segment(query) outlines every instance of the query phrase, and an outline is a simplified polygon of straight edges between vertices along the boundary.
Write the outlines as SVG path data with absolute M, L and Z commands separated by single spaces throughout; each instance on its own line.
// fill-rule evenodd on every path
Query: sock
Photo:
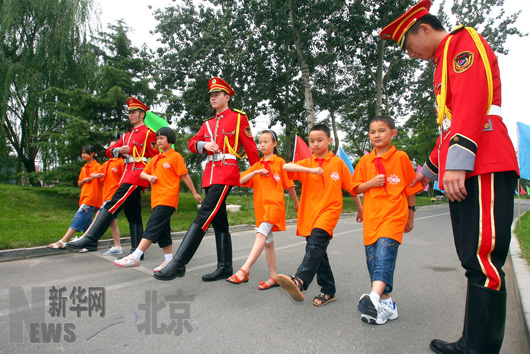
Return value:
M 370 294 L 370 298 L 376 300 L 377 302 L 378 304 L 380 300 L 380 295 L 375 292 L 372 291 Z M 376 305 L 375 303 L 374 305 Z
M 143 251 L 138 248 L 132 253 L 132 257 L 136 260 L 138 261 L 144 253 Z
M 392 308 L 393 306 L 393 302 L 391 297 L 387 298 L 389 299 L 381 299 L 381 303 L 382 302 L 386 305 Z
M 164 254 L 165 259 L 168 263 L 169 262 L 173 259 L 173 254 L 171 253 L 167 253 L 169 254 Z

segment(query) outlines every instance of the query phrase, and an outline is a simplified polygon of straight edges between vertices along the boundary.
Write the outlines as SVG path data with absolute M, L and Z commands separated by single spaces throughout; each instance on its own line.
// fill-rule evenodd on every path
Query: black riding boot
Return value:
M 131 248 L 129 254 L 131 254 L 135 251 L 139 244 L 143 236 L 143 225 L 141 224 L 129 224 L 131 237 Z M 144 260 L 144 256 L 143 253 L 140 259 L 140 260 Z
M 83 237 L 75 241 L 71 241 L 66 244 L 68 248 L 79 249 L 85 248 L 89 251 L 96 251 L 97 247 L 98 241 L 107 230 L 114 219 L 114 215 L 104 208 L 100 210 L 98 215 L 90 228 Z
M 202 280 L 206 282 L 220 280 L 225 279 L 233 274 L 232 261 L 232 249 L 231 238 L 230 233 L 219 232 L 215 232 L 217 252 L 217 258 L 218 260 L 217 269 L 213 272 L 202 277 Z
M 466 326 L 467 311 L 469 302 L 469 282 L 468 284 L 468 288 L 466 296 L 466 306 L 464 322 L 463 328 L 462 337 L 455 342 L 448 342 L 438 339 L 431 340 L 430 347 L 432 351 L 438 354 L 463 354 L 465 351 Z
M 504 336 L 505 328 L 507 293 L 491 289 L 475 284 L 470 284 L 469 289 L 469 295 L 470 301 L 468 305 L 468 309 L 466 325 L 466 335 L 465 354 L 497 354 L 500 352 Z
M 198 224 L 192 223 L 189 228 L 172 260 L 168 263 L 166 267 L 153 275 L 154 278 L 165 281 L 174 279 L 178 277 L 183 277 L 186 270 L 186 266 L 194 255 L 200 244 L 205 233 Z

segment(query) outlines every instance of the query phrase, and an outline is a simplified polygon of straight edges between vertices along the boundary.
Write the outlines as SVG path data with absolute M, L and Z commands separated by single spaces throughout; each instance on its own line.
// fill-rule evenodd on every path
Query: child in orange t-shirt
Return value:
M 63 237 L 57 242 L 47 245 L 48 248 L 57 249 L 61 249 L 66 248 L 66 242 L 77 232 L 87 231 L 92 221 L 92 216 L 95 209 L 100 207 L 102 202 L 102 187 L 100 182 L 96 179 L 94 180 L 91 174 L 97 171 L 102 166 L 95 160 L 96 150 L 93 145 L 86 145 L 82 147 L 82 152 L 81 156 L 86 162 L 79 175 L 78 182 L 78 186 L 81 187 L 81 193 L 79 201 L 79 208 L 74 217 L 71 225 Z
M 313 305 L 322 306 L 337 299 L 334 277 L 330 265 L 327 253 L 327 248 L 333 235 L 333 231 L 339 219 L 343 204 L 342 189 L 350 191 L 351 175 L 345 163 L 328 149 L 332 141 L 329 128 L 320 124 L 312 127 L 309 133 L 309 139 L 310 147 L 314 154 L 311 158 L 305 159 L 298 162 L 285 164 L 283 169 L 289 172 L 289 177 L 302 183 L 301 199 L 297 221 L 297 235 L 306 237 L 306 252 L 302 262 L 294 276 L 278 274 L 278 281 L 280 286 L 290 293 L 295 301 L 304 301 L 302 291 L 307 289 L 313 279 L 317 274 L 317 281 L 321 288 L 320 294 L 313 299 Z M 361 222 L 363 213 L 361 204 L 358 196 L 352 196 L 358 208 L 357 221 Z
M 403 234 L 411 231 L 414 225 L 415 199 L 415 194 L 422 191 L 423 187 L 420 182 L 410 186 L 415 177 L 415 171 L 406 153 L 398 150 L 391 144 L 391 139 L 397 135 L 393 119 L 387 116 L 377 116 L 370 123 L 369 138 L 374 147 L 372 152 L 362 157 L 355 169 L 351 185 L 351 191 L 357 194 L 364 193 L 363 203 L 364 211 L 363 233 L 366 257 L 372 285 L 371 293 L 363 295 L 359 301 L 358 308 L 362 314 L 361 321 L 371 324 L 383 324 L 398 317 L 397 308 L 390 295 L 393 287 L 393 280 L 398 248 L 402 241 Z
M 124 166 L 124 162 L 122 158 L 118 158 L 112 157 L 104 163 L 97 172 L 92 174 L 92 178 L 98 178 L 103 184 L 103 204 L 100 209 L 104 207 L 106 203 L 108 203 L 118 188 L 123 174 Z M 123 252 L 120 240 L 120 233 L 117 222 L 117 214 L 115 214 L 113 220 L 110 225 L 111 234 L 113 239 L 114 246 L 107 251 L 102 254 L 108 256 L 111 255 L 121 255 Z M 118 139 L 114 139 L 109 143 L 109 148 L 112 148 L 118 141 Z M 99 210 L 95 217 L 98 218 Z
M 180 181 L 183 181 L 193 194 L 194 198 L 201 204 L 202 200 L 197 193 L 189 175 L 182 156 L 171 147 L 176 141 L 176 135 L 170 127 L 162 127 L 156 133 L 158 147 L 162 149 L 163 153 L 151 159 L 140 175 L 141 179 L 148 180 L 151 184 L 151 203 L 152 213 L 149 219 L 143 236 L 136 250 L 127 256 L 113 262 L 120 267 L 136 267 L 140 265 L 140 259 L 149 246 L 153 243 L 158 243 L 163 252 L 165 259 L 162 264 L 154 269 L 155 273 L 163 269 L 172 260 L 172 245 L 170 219 L 178 206 Z
M 228 278 L 227 281 L 236 284 L 247 282 L 250 269 L 260 255 L 264 247 L 271 277 L 265 282 L 260 282 L 258 289 L 263 290 L 278 286 L 277 278 L 276 257 L 274 247 L 273 231 L 284 231 L 286 227 L 284 193 L 284 189 L 288 190 L 294 202 L 294 209 L 298 211 L 298 201 L 292 180 L 288 178 L 286 171 L 281 168 L 285 165 L 285 160 L 277 156 L 277 134 L 271 130 L 264 130 L 259 137 L 259 149 L 264 156 L 261 160 L 242 173 L 240 181 L 242 187 L 253 188 L 256 227 L 256 237 L 255 242 L 246 262 L 238 272 Z

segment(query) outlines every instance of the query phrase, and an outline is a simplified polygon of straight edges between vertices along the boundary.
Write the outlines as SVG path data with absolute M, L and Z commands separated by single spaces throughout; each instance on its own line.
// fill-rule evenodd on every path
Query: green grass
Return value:
M 515 233 L 518 239 L 523 255 L 526 259 L 530 265 L 530 212 L 526 212 L 520 219 L 521 223 L 516 223 Z
M 73 217 L 78 208 L 79 188 L 49 188 L 27 187 L 0 184 L 0 250 L 7 249 L 42 246 L 60 239 L 70 226 Z M 180 193 L 178 210 L 172 215 L 171 223 L 172 231 L 185 231 L 196 216 L 197 210 L 196 202 L 190 193 Z M 239 213 L 228 213 L 230 225 L 251 224 L 255 222 L 252 196 L 240 196 L 233 193 L 227 198 L 227 203 L 242 205 Z M 145 227 L 151 213 L 150 204 L 150 192 L 146 192 L 142 197 L 142 216 Z M 130 235 L 127 219 L 121 212 L 117 220 L 122 238 Z M 356 212 L 356 207 L 351 197 L 344 197 L 343 213 Z M 286 197 L 287 213 L 287 219 L 295 219 L 296 215 L 291 198 Z M 431 204 L 429 198 L 420 196 L 416 198 L 418 206 Z M 111 238 L 110 229 L 102 238 Z M 444 203 L 436 200 L 435 204 Z

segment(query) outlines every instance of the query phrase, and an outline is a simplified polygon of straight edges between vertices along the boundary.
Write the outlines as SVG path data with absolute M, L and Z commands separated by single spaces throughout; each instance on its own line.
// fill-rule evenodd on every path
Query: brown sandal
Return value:
M 302 292 L 302 284 L 301 279 L 295 276 L 288 276 L 279 274 L 277 278 L 279 285 L 284 289 L 291 295 L 294 300 L 299 302 L 304 300 L 305 298 Z
M 335 294 L 327 294 L 321 293 L 313 299 L 312 304 L 316 306 L 323 306 L 330 302 L 335 301 L 337 298 Z M 317 300 L 321 302 L 320 303 L 316 302 Z M 328 296 L 327 300 L 326 297 L 326 296 Z

